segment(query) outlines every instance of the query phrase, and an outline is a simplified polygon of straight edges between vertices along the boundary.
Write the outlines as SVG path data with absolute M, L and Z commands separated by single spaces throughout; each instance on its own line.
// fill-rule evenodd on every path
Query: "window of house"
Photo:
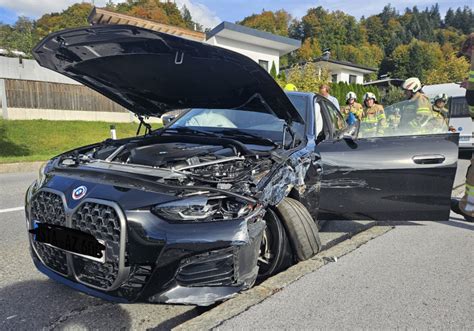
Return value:
M 269 62 L 264 60 L 259 60 L 258 62 L 260 66 L 266 70 L 268 73 L 269 67 Z
M 332 81 L 333 83 L 337 83 L 337 74 L 333 74 L 331 75 Z
M 349 83 L 352 84 L 356 84 L 357 77 L 355 76 L 357 75 L 349 75 Z

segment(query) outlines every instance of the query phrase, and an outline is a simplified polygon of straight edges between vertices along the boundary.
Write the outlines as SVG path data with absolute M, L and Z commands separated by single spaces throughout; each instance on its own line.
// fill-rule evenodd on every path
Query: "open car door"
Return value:
M 330 102 L 322 98 L 317 100 L 324 114 L 325 138 L 318 145 L 318 149 L 321 154 L 323 169 L 319 218 L 323 220 L 336 219 L 365 219 L 389 221 L 394 220 L 448 220 L 450 211 L 450 198 L 457 166 L 458 146 L 459 135 L 447 132 L 434 133 L 406 132 L 398 136 L 396 128 L 389 128 L 385 136 L 354 139 L 345 134 L 347 127 L 340 113 Z M 387 117 L 392 115 L 386 112 Z

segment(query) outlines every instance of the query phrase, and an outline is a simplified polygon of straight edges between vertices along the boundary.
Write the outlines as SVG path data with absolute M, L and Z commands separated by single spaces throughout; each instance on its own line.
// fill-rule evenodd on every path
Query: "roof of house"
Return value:
M 364 83 L 364 85 L 368 85 L 385 86 L 393 85 L 398 87 L 402 85 L 404 81 L 403 79 L 391 78 L 383 78 L 385 79 L 380 79 Z
M 88 17 L 88 22 L 92 24 L 126 24 L 135 26 L 182 37 L 188 39 L 199 41 L 205 41 L 205 33 L 174 26 L 164 24 L 152 21 L 153 20 L 139 18 L 132 16 L 111 11 L 101 8 L 94 7 Z
M 303 65 L 309 62 L 312 63 L 327 63 L 331 65 L 340 66 L 345 67 L 349 69 L 357 69 L 357 70 L 362 72 L 363 73 L 372 73 L 377 72 L 378 69 L 358 64 L 353 63 L 348 61 L 344 61 L 331 59 L 326 59 L 322 57 L 321 57 L 308 61 L 303 61 L 298 63 L 298 65 Z M 288 69 L 292 66 L 287 66 L 289 67 L 282 68 L 281 70 Z
M 285 54 L 299 48 L 301 45 L 301 41 L 299 40 L 277 35 L 263 31 L 225 21 L 224 21 L 210 31 L 206 33 L 206 40 L 216 36 L 233 39 L 260 46 L 275 49 L 279 51 L 281 55 Z

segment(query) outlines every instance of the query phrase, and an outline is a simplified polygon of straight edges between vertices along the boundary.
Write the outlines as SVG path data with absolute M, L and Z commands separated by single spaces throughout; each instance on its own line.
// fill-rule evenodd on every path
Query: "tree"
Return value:
M 289 69 L 286 75 L 286 82 L 294 84 L 298 89 L 300 91 L 314 92 L 318 92 L 320 87 L 323 83 L 327 83 L 329 78 L 328 70 L 323 66 L 318 66 L 313 63 L 307 63 L 300 66 L 295 66 Z M 279 82 L 281 85 L 282 83 L 280 80 Z
M 275 63 L 276 62 L 272 61 L 272 65 L 270 70 L 270 74 L 275 80 L 277 77 L 277 72 L 276 68 Z
M 89 14 L 93 7 L 88 3 L 80 3 L 74 4 L 66 9 L 60 13 L 53 13 L 44 15 L 36 21 L 36 29 L 35 33 L 38 39 L 38 40 L 53 32 L 64 29 L 77 27 L 88 26 L 89 24 L 87 20 Z
M 182 16 L 187 28 L 192 30 L 201 31 L 202 31 L 203 27 L 198 23 L 193 21 L 191 14 L 187 7 L 184 4 L 181 10 L 181 12 Z
M 31 51 L 37 40 L 34 37 L 34 22 L 30 19 L 21 15 L 17 20 L 13 26 L 9 35 L 5 37 L 6 45 L 9 50 L 17 50 L 23 52 L 29 56 L 31 55 Z
M 271 11 L 267 11 L 263 10 L 260 14 L 255 14 L 246 17 L 241 21 L 236 23 L 241 25 L 275 34 L 284 36 L 288 36 L 288 30 L 289 24 L 291 20 L 291 15 L 287 12 L 282 9 L 275 12 Z

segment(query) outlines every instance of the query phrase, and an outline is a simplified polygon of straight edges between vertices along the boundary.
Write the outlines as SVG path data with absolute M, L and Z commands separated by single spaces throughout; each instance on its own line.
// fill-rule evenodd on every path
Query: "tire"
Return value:
M 290 266 L 293 262 L 293 256 L 289 240 L 282 222 L 276 213 L 272 209 L 268 209 L 265 216 L 266 226 L 260 249 L 260 254 L 258 262 L 259 270 L 258 275 L 258 279 L 262 279 L 267 278 Z M 269 256 L 264 256 L 266 252 Z
M 315 222 L 304 205 L 300 202 L 294 199 L 286 197 L 280 203 L 277 207 L 277 212 L 285 227 L 294 253 L 298 261 L 303 261 L 308 259 L 317 254 L 321 247 L 321 243 L 318 228 Z

